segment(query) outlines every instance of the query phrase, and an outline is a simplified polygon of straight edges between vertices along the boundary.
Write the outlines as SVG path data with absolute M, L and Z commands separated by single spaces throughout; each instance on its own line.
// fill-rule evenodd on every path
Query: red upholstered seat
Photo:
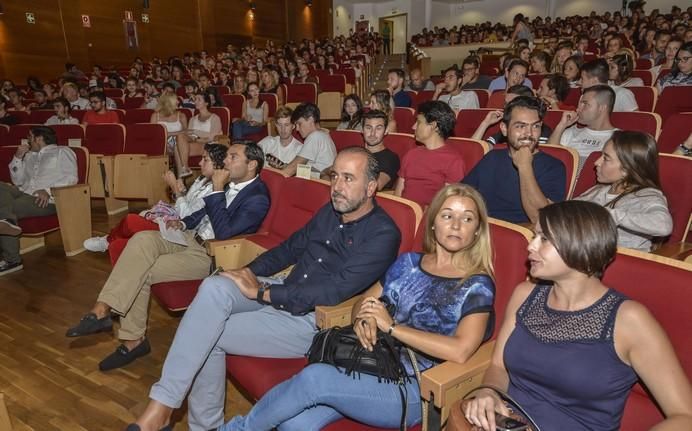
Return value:
M 125 95 L 123 89 L 117 88 L 105 88 L 104 91 L 105 96 L 109 98 L 121 98 Z
M 533 90 L 534 89 L 538 89 L 539 88 L 541 83 L 545 76 L 546 75 L 540 74 L 531 74 L 526 77 L 531 81 Z
M 486 105 L 487 108 L 498 110 L 503 110 L 505 103 L 505 90 L 498 90 L 493 92 L 491 96 L 490 96 Z
M 642 79 L 644 86 L 651 86 L 653 83 L 653 75 L 651 71 L 649 70 L 633 70 L 631 74 L 632 79 L 633 78 L 638 78 Z M 646 60 L 649 61 L 651 60 Z
M 393 114 L 396 122 L 397 128 L 397 132 L 402 133 L 413 133 L 413 127 L 416 121 L 416 112 L 413 108 L 401 107 L 396 107 Z
M 240 94 L 226 94 L 221 96 L 224 103 L 229 110 L 230 114 L 231 120 L 242 117 L 242 106 L 245 101 L 245 97 Z
M 263 102 L 268 104 L 268 117 L 273 118 L 278 108 L 278 99 L 276 94 L 270 93 L 260 93 L 259 97 Z M 258 142 L 269 134 L 268 129 L 264 127 L 261 132 L 245 136 L 244 138 L 256 142 Z
M 5 137 L 3 145 L 10 146 L 19 146 L 22 140 L 28 140 L 29 133 L 32 127 L 41 126 L 38 124 L 17 124 L 10 127 L 8 133 Z
M 432 100 L 433 94 L 434 96 L 434 91 L 432 90 L 421 90 L 423 91 L 418 91 L 415 99 L 414 100 L 414 105 L 413 107 L 417 109 L 418 106 L 422 103 L 426 101 Z
M 286 88 L 286 103 L 310 103 L 317 104 L 317 86 L 313 83 L 296 83 L 294 84 L 284 84 Z
M 9 110 L 8 112 L 11 116 L 15 117 L 18 121 L 18 124 L 29 124 L 31 123 L 30 118 L 30 112 L 28 111 L 21 111 Z
M 226 107 L 209 107 L 209 111 L 219 116 L 221 121 L 222 134 L 227 135 L 230 133 L 230 129 L 231 119 L 230 110 Z
M 30 117 L 30 122 L 34 124 L 45 124 L 46 121 L 55 114 L 55 110 L 44 109 L 39 110 L 32 110 L 29 115 Z
M 5 125 L 0 125 L 0 147 L 6 146 L 10 145 L 5 143 L 6 140 L 9 133 L 9 126 Z
M 576 107 L 578 106 L 581 95 L 581 88 L 570 88 L 570 89 L 566 98 L 564 102 L 567 106 L 568 105 Z
M 200 285 L 203 280 L 184 280 L 180 281 L 172 281 L 153 284 L 151 287 L 151 293 L 165 309 L 175 312 L 185 310 L 190 304 L 194 298 Z
M 638 58 L 636 61 L 635 66 L 635 70 L 647 70 L 651 69 L 654 65 L 652 60 L 650 59 L 646 59 Z
M 166 154 L 166 130 L 163 125 L 156 123 L 136 123 L 130 124 L 126 127 L 126 138 L 123 152 L 126 154 L 144 154 L 148 156 L 158 156 Z
M 655 112 L 661 116 L 663 122 L 667 121 L 667 118 L 676 113 L 687 112 L 692 112 L 692 86 L 670 86 L 665 88 L 659 96 L 656 103 Z
M 597 181 L 595 169 L 595 162 L 601 155 L 601 151 L 595 151 L 590 154 L 585 161 L 573 191 L 573 197 L 578 197 L 590 188 L 595 185 Z
M 689 337 L 692 332 L 692 319 L 681 317 L 689 315 L 689 304 L 692 299 L 692 272 L 687 265 L 677 261 L 630 250 L 620 249 L 612 265 L 607 268 L 603 280 L 604 284 L 643 304 L 654 316 L 669 338 L 688 378 L 692 378 L 692 344 Z M 626 404 L 621 428 L 630 431 L 641 431 L 650 429 L 653 425 L 662 420 L 663 416 L 653 401 L 640 385 L 635 385 Z
M 659 152 L 666 153 L 671 153 L 676 150 L 678 146 L 684 142 L 692 132 L 692 112 L 685 113 L 677 113 L 670 115 L 663 125 L 663 129 L 657 142 Z
M 230 94 L 230 89 L 228 86 L 222 85 L 216 85 L 218 86 L 213 86 L 217 91 L 217 93 L 221 96 L 228 94 Z
M 692 211 L 692 159 L 681 155 L 663 154 L 659 154 L 659 172 L 662 190 L 667 199 L 670 212 L 673 219 L 673 230 L 668 241 L 673 243 L 682 241 L 685 236 Z
M 641 87 L 625 87 L 632 92 L 634 96 L 638 106 L 638 111 L 653 112 L 657 97 L 657 92 L 656 88 L 647 86 Z
M 321 92 L 332 92 L 345 93 L 346 83 L 347 83 L 346 76 L 342 74 L 327 75 L 318 75 L 319 88 Z
M 345 148 L 350 147 L 356 146 L 361 147 L 364 145 L 363 136 L 360 131 L 350 130 L 335 130 L 330 132 L 330 135 L 335 145 L 337 152 L 339 152 Z
M 137 96 L 139 97 L 124 98 L 123 108 L 126 110 L 140 108 L 144 102 L 144 97 L 143 97 Z
M 466 91 L 470 91 L 475 93 L 478 99 L 480 108 L 485 108 L 490 106 L 488 106 L 490 95 L 489 91 L 484 89 L 472 89 L 470 90 L 464 90 Z
M 125 119 L 124 124 L 126 125 L 138 123 L 148 123 L 151 121 L 151 117 L 154 112 L 154 109 L 142 108 L 137 108 L 135 109 L 127 109 L 125 112 Z
M 76 118 L 79 122 L 81 125 L 85 112 L 86 114 L 86 110 L 73 109 L 70 113 L 72 117 Z
M 638 131 L 650 134 L 655 139 L 658 137 L 661 131 L 661 119 L 659 115 L 651 112 L 644 112 L 636 111 L 634 112 L 613 112 L 611 115 L 611 123 L 617 128 L 624 130 Z
M 83 144 L 85 141 L 85 130 L 82 125 L 74 124 L 61 124 L 57 125 L 53 125 L 49 126 L 56 132 L 56 136 L 58 145 L 68 145 L 70 139 L 80 139 Z
M 302 370 L 307 363 L 305 358 L 282 359 L 268 358 L 260 358 L 244 356 L 227 355 L 227 371 L 232 380 L 236 383 L 255 400 L 259 399 L 263 395 L 270 389 L 277 384 L 288 379 Z
M 85 146 L 89 149 L 90 153 L 105 155 L 114 155 L 123 153 L 125 142 L 125 126 L 120 124 L 93 124 L 86 127 L 85 138 Z
M 490 111 L 495 111 L 495 109 L 487 109 L 483 108 L 481 109 L 464 109 L 460 110 L 457 116 L 455 125 L 454 134 L 455 137 L 466 138 L 470 138 L 475 132 L 478 127 Z M 486 138 L 493 135 L 499 131 L 499 123 L 487 128 L 484 138 Z
M 389 149 L 398 155 L 400 162 L 407 152 L 416 147 L 416 142 L 414 137 L 412 134 L 394 133 L 388 133 L 384 138 L 384 143 L 385 147 Z
M 565 111 L 559 110 L 547 110 L 544 116 L 543 121 L 549 127 L 554 130 L 556 126 L 559 122 L 562 116 Z
M 488 144 L 484 142 L 471 139 L 464 138 L 451 137 L 446 142 L 457 150 L 461 154 L 464 161 L 466 173 L 470 172 L 485 155 L 489 148 Z

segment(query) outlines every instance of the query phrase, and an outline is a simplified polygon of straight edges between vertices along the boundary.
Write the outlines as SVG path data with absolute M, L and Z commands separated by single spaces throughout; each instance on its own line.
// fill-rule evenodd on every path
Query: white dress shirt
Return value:
M 258 178 L 257 176 L 248 181 L 239 183 L 229 183 L 227 190 L 225 191 L 226 203 L 226 207 L 228 208 L 240 191 Z M 206 240 L 215 239 L 215 234 L 211 222 L 208 215 L 205 215 L 195 230 L 196 230 L 200 237 Z M 209 195 L 217 193 L 225 193 L 222 191 L 215 191 L 208 194 Z
M 77 184 L 78 179 L 76 154 L 68 147 L 53 145 L 47 145 L 38 152 L 29 151 L 21 160 L 14 156 L 9 166 L 12 182 L 24 193 L 31 195 L 40 190 L 45 190 L 51 197 L 50 203 L 54 203 L 50 188 Z

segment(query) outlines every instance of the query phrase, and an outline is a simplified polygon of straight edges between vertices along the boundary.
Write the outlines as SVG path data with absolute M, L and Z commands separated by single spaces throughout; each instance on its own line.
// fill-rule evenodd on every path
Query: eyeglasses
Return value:
M 678 57 L 674 59 L 674 62 L 678 63 L 682 62 L 686 62 L 692 59 L 692 56 L 685 56 L 683 57 Z

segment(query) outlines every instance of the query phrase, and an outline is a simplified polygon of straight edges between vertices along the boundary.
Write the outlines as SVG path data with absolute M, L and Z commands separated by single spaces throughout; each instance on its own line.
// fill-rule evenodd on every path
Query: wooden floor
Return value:
M 148 336 L 152 346 L 152 353 L 123 369 L 104 373 L 98 370 L 97 363 L 118 346 L 114 334 L 101 334 L 78 338 L 67 338 L 63 335 L 92 305 L 111 268 L 107 254 L 86 252 L 70 258 L 65 257 L 58 233 L 47 238 L 47 246 L 24 255 L 24 270 L 0 278 L 0 391 L 4 393 L 14 430 L 54 431 L 59 430 L 80 431 L 121 430 L 139 414 L 147 403 L 149 387 L 158 380 L 161 368 L 179 320 L 169 315 L 153 300 L 151 306 Z M 227 393 L 226 416 L 246 412 L 251 404 L 229 384 Z M 93 214 L 95 231 L 105 232 L 118 221 L 118 217 L 106 218 L 104 209 L 95 208 Z M 175 430 L 187 430 L 184 408 L 176 416 Z

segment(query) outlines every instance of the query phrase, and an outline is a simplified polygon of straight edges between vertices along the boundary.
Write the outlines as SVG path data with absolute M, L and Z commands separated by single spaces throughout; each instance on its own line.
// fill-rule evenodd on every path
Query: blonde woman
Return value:
M 283 106 L 285 102 L 285 96 L 282 88 L 279 84 L 279 78 L 278 73 L 272 70 L 266 68 L 261 71 L 260 78 L 261 81 L 259 87 L 261 93 L 269 93 L 276 94 L 278 103 L 278 106 Z
M 186 131 L 177 137 L 177 153 L 180 159 L 181 170 L 179 172 L 179 177 L 186 177 L 192 174 L 187 165 L 189 157 L 202 155 L 205 144 L 212 142 L 217 135 L 223 134 L 221 121 L 220 117 L 209 110 L 212 105 L 211 96 L 205 92 L 194 96 L 195 109 L 197 110 L 198 114 L 191 118 Z
M 151 117 L 150 122 L 162 124 L 167 129 L 167 137 L 168 151 L 174 154 L 177 171 L 182 178 L 190 170 L 184 171 L 183 168 L 187 163 L 182 163 L 177 144 L 180 136 L 184 134 L 188 126 L 186 116 L 177 110 L 178 98 L 173 94 L 164 93 L 158 98 L 158 102 L 154 112 Z
M 394 116 L 394 109 L 395 107 L 393 99 L 387 90 L 377 90 L 371 93 L 370 100 L 369 109 L 374 110 L 379 110 L 385 113 L 388 117 L 388 124 L 386 132 L 389 133 L 397 132 L 397 125 Z

